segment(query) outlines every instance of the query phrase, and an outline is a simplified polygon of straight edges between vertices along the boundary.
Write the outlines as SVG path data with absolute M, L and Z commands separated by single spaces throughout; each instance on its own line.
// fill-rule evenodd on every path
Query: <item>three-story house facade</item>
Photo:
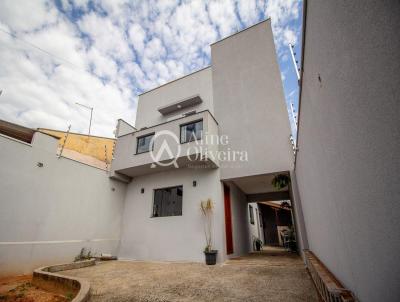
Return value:
M 119 257 L 130 259 L 188 261 L 202 261 L 204 248 L 206 244 L 203 228 L 203 219 L 200 209 L 200 202 L 210 198 L 214 204 L 212 240 L 213 248 L 218 250 L 218 261 L 246 253 L 252 248 L 252 239 L 248 229 L 248 202 L 289 198 L 289 189 L 277 193 L 271 184 L 272 177 L 279 173 L 291 173 L 293 162 L 293 154 L 290 139 L 290 128 L 270 20 L 267 20 L 211 45 L 211 65 L 200 70 L 139 95 L 135 128 L 120 119 L 117 129 L 117 138 L 112 165 L 111 177 L 128 182 L 119 252 Z

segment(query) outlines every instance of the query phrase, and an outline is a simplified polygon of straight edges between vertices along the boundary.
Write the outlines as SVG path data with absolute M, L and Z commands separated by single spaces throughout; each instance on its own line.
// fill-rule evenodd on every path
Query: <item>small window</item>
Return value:
M 151 151 L 150 150 L 150 143 L 153 137 L 154 137 L 154 133 L 148 135 L 139 137 L 137 139 L 137 146 L 136 153 L 138 154 Z
M 253 224 L 254 224 L 254 217 L 253 208 L 250 204 L 249 206 L 249 211 L 250 223 Z
M 180 132 L 180 139 L 181 143 L 185 143 L 196 140 L 200 140 L 202 137 L 203 126 L 203 122 L 201 119 L 200 121 L 192 122 L 187 124 L 181 125 Z
M 153 210 L 152 217 L 179 216 L 182 216 L 182 206 L 183 186 L 177 186 L 175 187 L 156 189 L 154 191 L 154 197 Z

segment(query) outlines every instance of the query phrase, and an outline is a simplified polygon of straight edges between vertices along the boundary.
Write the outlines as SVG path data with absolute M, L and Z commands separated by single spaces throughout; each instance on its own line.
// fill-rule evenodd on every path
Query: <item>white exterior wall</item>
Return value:
M 0 198 L 1 202 L 0 219 L 0 275 L 22 274 L 31 273 L 34 268 L 45 265 L 72 261 L 82 247 L 91 248 L 92 252 L 96 251 L 106 253 L 116 254 L 120 236 L 121 219 L 126 186 L 119 182 L 110 180 L 105 171 L 64 158 L 58 159 L 56 155 L 57 145 L 57 139 L 37 132 L 31 145 L 0 135 Z M 43 163 L 44 167 L 37 167 L 38 162 Z
M 213 114 L 212 76 L 211 66 L 166 84 L 149 91 L 139 96 L 136 117 L 135 127 L 140 130 L 143 127 L 150 127 L 167 121 L 174 118 L 182 116 L 183 113 L 195 110 L 198 111 L 208 110 Z M 185 108 L 165 116 L 158 112 L 158 108 L 186 99 L 195 95 L 199 95 L 204 102 L 192 107 Z
M 216 43 L 211 46 L 214 114 L 219 124 L 219 134 L 228 136 L 229 144 L 220 146 L 220 150 L 248 151 L 248 162 L 228 163 L 221 167 L 221 179 L 225 180 L 238 177 L 286 171 L 290 170 L 293 165 L 293 153 L 289 139 L 290 133 L 288 114 L 284 96 L 279 68 L 276 56 L 270 19 L 254 26 Z
M 222 187 L 217 169 L 197 169 L 183 168 L 176 170 L 137 177 L 136 176 L 128 186 L 125 204 L 121 242 L 119 257 L 131 259 L 151 260 L 188 261 L 204 262 L 204 256 L 203 251 L 206 245 L 203 227 L 203 219 L 200 208 L 200 201 L 211 198 L 215 204 L 214 212 L 213 247 L 218 250 L 218 261 L 222 261 L 226 258 L 225 248 L 224 209 L 222 195 Z M 183 185 L 182 216 L 158 217 L 152 217 L 154 189 L 174 186 Z M 193 187 L 192 182 L 197 180 L 197 186 Z M 144 188 L 144 194 L 141 193 L 141 188 Z
M 179 153 L 178 163 L 182 158 L 186 159 L 189 154 L 195 164 L 194 160 L 199 152 L 201 146 L 203 151 L 207 148 L 210 152 L 216 152 L 218 145 L 209 139 L 207 143 L 207 135 L 211 138 L 218 135 L 218 127 L 215 120 L 207 110 L 196 114 L 185 117 L 160 125 L 132 133 L 118 138 L 115 146 L 114 153 L 115 158 L 112 163 L 112 171 L 120 172 L 132 177 L 152 173 L 156 173 L 163 169 L 175 169 L 173 165 L 165 167 L 150 168 L 152 163 L 153 165 L 154 160 L 150 152 L 136 154 L 137 146 L 137 138 L 146 135 L 163 131 L 168 131 L 176 136 L 178 142 L 172 137 L 167 135 L 163 135 L 159 138 L 155 138 L 153 156 L 156 156 L 160 150 L 164 141 L 167 143 L 171 151 L 171 155 L 167 152 L 161 153 L 159 160 L 160 162 L 173 159 Z M 180 135 L 180 125 L 200 120 L 203 120 L 203 140 L 184 143 L 179 143 Z M 218 158 L 211 159 L 216 166 L 218 163 Z
M 117 138 L 126 134 L 134 132 L 137 129 L 132 126 L 125 121 L 121 119 L 120 118 L 117 122 L 117 125 L 115 131 L 115 137 Z
M 306 32 L 304 48 L 304 68 L 299 121 L 298 151 L 295 171 L 304 215 L 309 247 L 348 289 L 353 291 L 359 300 L 364 302 L 387 301 L 400 301 L 400 266 L 399 262 L 400 246 L 400 176 L 400 133 L 399 128 L 400 96 L 400 41 L 399 37 L 400 19 L 400 1 L 354 1 L 308 1 Z
M 204 237 L 199 214 L 198 203 L 210 195 L 214 196 L 220 210 L 216 214 L 218 228 L 215 228 L 216 247 L 219 251 L 219 260 L 226 258 L 225 223 L 220 179 L 223 179 L 291 170 L 293 157 L 289 138 L 290 132 L 280 75 L 275 52 L 270 20 L 269 20 L 212 45 L 212 66 L 161 86 L 143 94 L 139 98 L 136 121 L 137 133 L 118 138 L 112 170 L 134 177 L 127 190 L 123 222 L 123 232 L 120 251 L 120 256 L 125 258 L 153 260 L 184 260 L 203 261 Z M 219 150 L 225 151 L 229 148 L 235 151 L 248 151 L 249 162 L 224 163 L 219 170 L 182 169 L 165 172 L 158 170 L 145 169 L 152 161 L 149 154 L 134 155 L 136 136 L 168 129 L 179 134 L 179 123 L 185 120 L 196 119 L 194 115 L 175 122 L 170 120 L 182 116 L 183 112 L 208 110 L 214 115 L 214 106 L 218 128 L 215 122 L 207 123 L 214 127 L 210 133 L 228 134 L 229 145 L 218 146 Z M 241 255 L 253 249 L 252 233 L 248 218 L 248 207 L 245 194 L 230 183 L 234 254 L 228 257 Z M 151 218 L 153 199 L 153 189 L 184 184 L 183 216 Z M 164 116 L 156 109 L 199 94 L 204 103 Z M 192 181 L 198 178 L 203 179 L 197 183 L 207 183 L 203 191 L 192 187 Z M 263 232 L 256 230 L 254 236 L 262 238 Z M 259 224 L 259 219 L 254 211 L 255 227 Z M 171 143 L 170 148 L 176 148 L 176 143 Z M 140 193 L 141 187 L 145 188 L 145 194 Z M 191 144 L 182 145 L 183 150 Z M 153 127 L 147 129 L 139 130 L 143 127 Z
M 232 231 L 233 243 L 233 254 L 228 255 L 229 258 L 237 257 L 245 254 L 249 252 L 248 244 L 249 240 L 249 229 L 248 225 L 247 210 L 248 204 L 246 199 L 246 195 L 233 183 L 226 183 L 230 187 L 231 203 Z M 226 250 L 223 251 L 226 253 Z

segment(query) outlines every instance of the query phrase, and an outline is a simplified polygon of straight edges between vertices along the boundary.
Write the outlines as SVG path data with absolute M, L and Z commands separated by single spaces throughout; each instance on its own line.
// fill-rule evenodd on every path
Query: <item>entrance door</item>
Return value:
M 230 192 L 230 188 L 226 185 L 224 183 L 224 199 L 225 219 L 226 240 L 227 253 L 228 255 L 233 253 L 233 246 L 232 227 L 231 206 Z
M 270 207 L 263 207 L 262 209 L 265 216 L 264 221 L 264 240 L 265 244 L 270 245 L 275 245 L 275 246 L 279 245 L 279 241 L 278 234 L 276 216 L 275 210 Z

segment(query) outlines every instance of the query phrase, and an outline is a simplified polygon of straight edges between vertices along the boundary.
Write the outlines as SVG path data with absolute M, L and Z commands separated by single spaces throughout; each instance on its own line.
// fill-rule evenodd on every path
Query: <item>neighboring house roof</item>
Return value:
M 0 133 L 2 134 L 13 138 L 27 143 L 31 143 L 35 130 L 19 125 L 9 122 L 2 120 L 0 120 Z
M 76 133 L 69 132 L 68 137 L 65 143 L 62 155 L 69 158 L 92 165 L 103 168 L 104 164 L 109 164 L 111 163 L 115 140 L 115 139 L 106 137 L 92 136 Z M 64 143 L 67 132 L 63 131 L 42 128 L 38 128 L 39 131 L 45 133 L 55 136 L 59 138 L 58 147 L 61 148 Z
M 63 131 L 42 128 L 34 129 L 23 126 L 6 121 L 0 119 L 0 134 L 7 136 L 26 143 L 31 144 L 36 131 L 53 137 L 58 139 L 58 152 L 54 149 L 55 153 L 59 153 L 64 143 L 64 146 L 62 156 L 82 163 L 102 169 L 108 170 L 113 156 L 113 151 L 115 143 L 115 139 L 106 137 L 92 136 L 76 133 L 69 133 L 66 142 L 65 139 L 67 132 Z

